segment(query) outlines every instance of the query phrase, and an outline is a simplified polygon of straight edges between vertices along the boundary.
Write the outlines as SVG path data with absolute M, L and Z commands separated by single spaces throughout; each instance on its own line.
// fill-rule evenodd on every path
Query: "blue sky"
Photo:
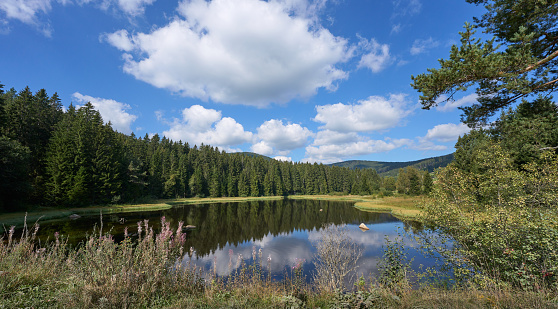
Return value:
M 483 8 L 458 0 L 378 0 L 374 1 L 324 0 L 184 0 L 180 1 L 134 0 L 1 0 L 0 5 L 0 81 L 5 87 L 20 90 L 28 85 L 34 92 L 44 87 L 49 94 L 57 92 L 65 106 L 91 102 L 107 122 L 111 121 L 116 130 L 141 136 L 157 134 L 194 145 L 204 143 L 229 151 L 251 151 L 283 160 L 330 163 L 346 160 L 407 161 L 451 153 L 458 137 L 469 130 L 459 122 L 460 111 L 456 107 L 474 103 L 475 94 L 465 93 L 428 111 L 420 109 L 418 94 L 410 85 L 412 76 L 426 72 L 427 68 L 438 67 L 438 59 L 448 57 L 451 45 L 458 43 L 463 24 L 482 14 Z

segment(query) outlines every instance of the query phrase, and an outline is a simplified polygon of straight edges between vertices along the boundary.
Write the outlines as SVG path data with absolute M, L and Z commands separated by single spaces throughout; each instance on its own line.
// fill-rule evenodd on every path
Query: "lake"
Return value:
M 226 276 L 235 270 L 241 259 L 248 264 L 252 263 L 254 252 L 262 255 L 266 268 L 271 270 L 273 278 L 279 279 L 297 263 L 302 263 L 302 269 L 308 280 L 312 277 L 314 269 L 313 259 L 316 252 L 314 245 L 320 237 L 320 231 L 325 224 L 344 225 L 348 238 L 363 247 L 363 255 L 359 261 L 359 274 L 369 277 L 377 274 L 377 264 L 383 253 L 382 247 L 386 236 L 393 241 L 400 233 L 410 256 L 414 257 L 413 268 L 417 269 L 420 264 L 431 266 L 431 262 L 419 254 L 414 248 L 413 231 L 420 228 L 420 224 L 409 222 L 403 222 L 387 213 L 375 213 L 362 211 L 354 208 L 354 202 L 284 199 L 228 203 L 189 205 L 179 205 L 167 210 L 111 214 L 102 215 L 103 234 L 109 231 L 117 240 L 123 238 L 124 230 L 127 226 L 129 234 L 137 233 L 137 221 L 149 220 L 149 224 L 158 232 L 162 215 L 176 228 L 180 220 L 186 225 L 192 225 L 197 227 L 187 231 L 186 252 L 191 248 L 195 251 L 191 256 L 185 255 L 184 263 L 191 263 L 222 276 Z M 54 220 L 40 223 L 39 235 L 42 239 L 51 238 L 56 231 L 68 238 L 70 243 L 76 244 L 92 233 L 96 225 L 97 234 L 101 224 L 100 214 L 76 219 Z M 357 226 L 363 222 L 371 229 L 364 232 Z

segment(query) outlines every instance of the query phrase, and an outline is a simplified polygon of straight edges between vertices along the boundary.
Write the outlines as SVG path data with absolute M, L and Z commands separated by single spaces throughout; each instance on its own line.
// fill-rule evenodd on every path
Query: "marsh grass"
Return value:
M 250 263 L 232 253 L 230 263 L 236 267 L 227 278 L 216 276 L 216 269 L 205 270 L 192 265 L 192 251 L 185 250 L 183 245 L 185 238 L 181 225 L 174 231 L 163 217 L 160 230 L 155 232 L 148 221 L 138 222 L 137 231 L 126 231 L 124 241 L 116 242 L 109 233 L 103 232 L 102 226 L 78 246 L 72 247 L 56 233 L 50 241 L 41 244 L 36 237 L 39 225 L 25 226 L 22 235 L 15 235 L 15 228 L 10 227 L 0 240 L 0 308 L 318 308 L 554 308 L 558 307 L 555 291 L 534 292 L 499 286 L 493 286 L 480 289 L 465 287 L 447 289 L 429 285 L 414 289 L 409 285 L 401 285 L 396 292 L 387 284 L 379 284 L 361 277 L 357 285 L 331 289 L 327 278 L 334 276 L 338 282 L 345 281 L 337 270 L 323 270 L 312 283 L 307 283 L 302 270 L 305 260 L 298 260 L 285 271 L 285 278 L 280 281 L 272 280 L 270 272 L 270 257 L 263 257 L 261 251 L 253 248 Z M 324 256 L 335 254 L 345 243 L 336 242 L 323 252 Z M 339 240 L 341 234 L 324 231 L 321 239 L 327 241 L 329 236 Z M 351 270 L 356 264 L 349 263 L 345 270 Z M 359 252 L 352 252 L 354 259 Z M 342 248 L 341 252 L 351 252 Z M 402 262 L 399 258 L 391 260 Z
M 428 197 L 420 196 L 411 197 L 407 196 L 394 196 L 390 197 L 386 197 L 374 199 L 364 199 L 356 203 L 355 207 L 361 210 L 375 212 L 388 212 L 399 218 L 406 219 L 419 219 L 423 212 L 421 205 Z

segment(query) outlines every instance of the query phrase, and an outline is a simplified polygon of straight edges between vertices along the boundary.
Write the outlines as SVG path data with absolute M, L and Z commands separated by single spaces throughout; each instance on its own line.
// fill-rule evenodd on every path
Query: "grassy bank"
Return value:
M 365 211 L 385 213 L 389 213 L 401 219 L 411 219 L 415 220 L 419 219 L 422 213 L 422 209 L 420 207 L 426 197 L 422 196 L 399 196 L 383 197 L 369 196 L 347 195 L 302 195 L 298 196 L 289 196 L 289 198 L 296 199 L 305 199 L 322 200 L 355 202 L 355 208 Z
M 386 197 L 370 200 L 363 200 L 356 203 L 355 207 L 361 210 L 377 212 L 389 212 L 393 215 L 399 218 L 410 219 L 418 219 L 422 213 L 420 205 L 426 197 L 418 196 L 397 196 L 395 197 Z
M 41 222 L 66 218 L 74 214 L 81 215 L 97 215 L 102 212 L 104 214 L 112 214 L 143 211 L 157 211 L 171 208 L 175 205 L 192 204 L 205 204 L 214 203 L 237 202 L 256 200 L 278 200 L 284 198 L 280 196 L 272 197 L 233 197 L 211 198 L 190 198 L 162 199 L 152 200 L 141 203 L 120 204 L 96 206 L 63 208 L 37 207 L 26 212 L 17 212 L 0 214 L 0 232 L 5 232 L 4 227 L 16 226 L 16 228 L 22 228 L 26 217 L 28 223 L 33 223 L 40 219 Z

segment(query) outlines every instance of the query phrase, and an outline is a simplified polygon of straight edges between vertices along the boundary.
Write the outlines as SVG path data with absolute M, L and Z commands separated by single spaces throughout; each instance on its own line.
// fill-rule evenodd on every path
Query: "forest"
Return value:
M 109 123 L 105 124 L 99 112 L 89 103 L 79 107 L 71 105 L 65 112 L 56 93 L 50 96 L 42 89 L 34 93 L 27 87 L 18 92 L 13 88 L 0 94 L 0 152 L 3 158 L 0 162 L 0 209 L 11 210 L 21 210 L 30 205 L 39 205 L 65 207 L 134 202 L 148 198 L 266 196 L 279 196 L 301 194 L 357 194 L 364 195 L 381 192 L 389 194 L 398 188 L 410 194 L 419 194 L 431 191 L 432 179 L 429 173 L 420 171 L 415 168 L 406 168 L 406 178 L 398 181 L 393 177 L 380 177 L 374 169 L 355 169 L 319 164 L 283 162 L 261 156 L 256 156 L 239 153 L 227 153 L 209 145 L 192 145 L 157 135 L 140 137 L 115 132 Z

